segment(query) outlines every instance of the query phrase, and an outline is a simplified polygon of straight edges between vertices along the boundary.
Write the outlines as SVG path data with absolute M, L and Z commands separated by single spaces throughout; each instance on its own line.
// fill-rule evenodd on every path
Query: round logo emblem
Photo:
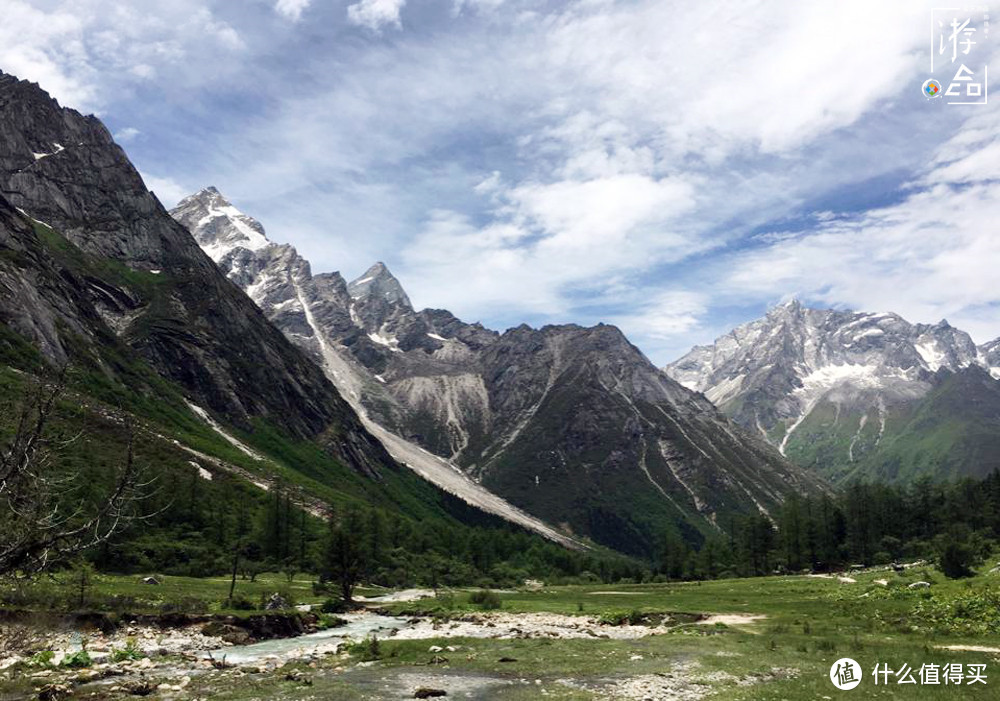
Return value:
M 832 683 L 840 690 L 849 690 L 854 688 L 860 683 L 862 676 L 862 669 L 859 663 L 852 659 L 848 658 L 842 658 L 833 663 L 830 670 L 830 678 Z
M 942 86 L 940 82 L 935 79 L 929 79 L 922 85 L 922 91 L 925 97 L 932 98 L 940 97 L 941 95 Z

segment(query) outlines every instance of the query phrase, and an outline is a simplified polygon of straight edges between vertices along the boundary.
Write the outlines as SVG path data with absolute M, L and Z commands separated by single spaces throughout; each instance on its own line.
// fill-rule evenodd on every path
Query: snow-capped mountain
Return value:
M 687 387 L 700 392 L 745 427 L 755 431 L 799 463 L 813 465 L 836 477 L 857 473 L 856 466 L 878 460 L 890 448 L 888 437 L 903 430 L 902 418 L 956 373 L 986 371 L 1000 378 L 1000 342 L 977 347 L 969 335 L 943 321 L 935 325 L 913 324 L 893 313 L 870 313 L 806 308 L 794 300 L 769 311 L 765 317 L 737 327 L 710 346 L 698 346 L 663 370 Z
M 409 302 L 398 283 L 380 263 L 349 287 L 338 273 L 313 276 L 308 262 L 291 246 L 275 244 L 267 239 L 261 224 L 238 211 L 213 186 L 182 200 L 170 214 L 192 232 L 199 244 L 213 258 L 228 278 L 245 292 L 292 341 L 310 352 L 361 418 L 367 429 L 379 438 L 390 454 L 425 478 L 474 505 L 569 546 L 577 547 L 572 538 L 519 510 L 473 482 L 444 461 L 385 430 L 382 425 L 370 419 L 361 395 L 377 394 L 384 402 L 388 397 L 364 366 L 343 348 L 346 342 L 362 357 L 376 357 L 376 346 L 399 347 L 395 336 L 385 328 L 386 305 L 409 308 Z M 360 322 L 361 315 L 374 320 L 371 332 L 358 326 L 352 318 Z
M 978 360 L 981 365 L 986 368 L 994 378 L 1000 380 L 1000 338 L 999 338 L 979 346 L 978 351 Z
M 310 351 L 395 457 L 438 482 L 480 499 L 495 498 L 485 487 L 536 517 L 627 552 L 649 554 L 664 529 L 678 528 L 691 536 L 716 530 L 722 516 L 774 508 L 789 490 L 816 490 L 821 483 L 783 460 L 775 450 L 730 422 L 707 401 L 659 372 L 615 327 L 550 326 L 535 330 L 524 325 L 501 333 L 461 321 L 445 310 L 415 310 L 399 281 L 379 262 L 349 284 L 337 272 L 311 276 L 309 264 L 288 245 L 256 245 L 263 229 L 210 188 L 183 200 L 171 214 L 188 228 L 234 283 L 241 287 L 293 341 Z

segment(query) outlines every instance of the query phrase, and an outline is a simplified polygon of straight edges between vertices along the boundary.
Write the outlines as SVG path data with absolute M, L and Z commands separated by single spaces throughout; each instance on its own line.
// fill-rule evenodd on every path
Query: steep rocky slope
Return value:
M 149 431 L 187 431 L 193 422 L 242 452 L 263 474 L 261 485 L 289 479 L 286 469 L 301 473 L 293 479 L 316 487 L 326 498 L 345 494 L 416 516 L 490 520 L 447 496 L 395 462 L 314 361 L 271 323 L 251 299 L 231 283 L 187 231 L 167 213 L 98 119 L 61 107 L 37 86 L 0 73 L 0 363 L 21 369 L 37 369 L 36 348 L 50 365 L 71 367 L 74 389 L 167 424 Z M 479 486 L 474 505 L 568 545 L 579 545 L 543 523 L 513 509 Z M 267 243 L 251 221 L 232 220 L 241 237 Z M 312 279 L 305 270 L 310 297 L 323 298 L 323 276 Z M 294 250 L 269 249 L 280 260 L 293 264 Z M 288 322 L 304 334 L 312 329 L 302 318 Z M 329 289 L 329 293 L 347 295 L 346 289 Z M 231 272 L 241 264 L 237 260 L 226 267 Z
M 300 437 L 314 437 L 336 422 L 357 445 L 359 461 L 382 460 L 378 445 L 358 429 L 356 418 L 316 366 L 277 331 L 248 299 L 230 285 L 186 231 L 172 220 L 98 119 L 62 108 L 37 86 L 0 73 L 0 194 L 36 222 L 42 222 L 85 254 L 103 262 L 106 271 L 90 271 L 83 289 L 108 329 L 164 375 L 185 387 L 192 401 L 248 429 L 253 418 L 263 418 Z M 63 362 L 71 354 L 64 334 L 51 333 L 51 310 L 36 309 L 31 316 L 50 329 L 43 346 L 52 358 Z M 76 333 L 87 336 L 93 324 L 76 324 Z M 23 322 L 18 330 L 31 331 Z

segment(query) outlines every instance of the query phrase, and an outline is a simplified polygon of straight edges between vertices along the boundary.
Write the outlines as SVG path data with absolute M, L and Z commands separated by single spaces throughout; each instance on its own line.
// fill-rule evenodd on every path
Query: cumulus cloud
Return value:
M 347 7 L 347 16 L 350 23 L 366 28 L 375 32 L 381 31 L 383 27 L 390 26 L 401 29 L 401 21 L 400 17 L 402 8 L 406 4 L 406 0 L 361 0 Z
M 669 341 L 700 328 L 708 303 L 707 295 L 689 290 L 667 289 L 653 294 L 643 299 L 636 299 L 630 312 L 613 316 L 612 321 L 621 327 L 626 334 L 635 338 L 641 337 L 653 342 Z

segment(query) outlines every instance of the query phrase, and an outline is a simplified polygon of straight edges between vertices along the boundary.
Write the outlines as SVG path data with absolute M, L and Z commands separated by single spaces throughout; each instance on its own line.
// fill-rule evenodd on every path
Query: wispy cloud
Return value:
M 347 18 L 353 24 L 364 27 L 376 32 L 381 31 L 383 27 L 390 26 L 401 29 L 401 11 L 407 0 L 361 0 L 347 7 Z
M 723 263 L 730 272 L 719 279 L 716 296 L 761 296 L 772 299 L 792 293 L 819 305 L 839 305 L 872 310 L 892 310 L 916 321 L 936 321 L 943 318 L 976 334 L 980 343 L 1000 335 L 1000 295 L 992 273 L 1000 262 L 1000 239 L 995 234 L 996 222 L 1000 220 L 1000 119 L 995 112 L 985 112 L 970 118 L 962 131 L 928 154 L 928 167 L 909 184 L 910 194 L 897 204 L 829 220 L 765 248 L 732 256 Z
M 192 190 L 186 187 L 169 177 L 160 177 L 144 173 L 140 173 L 148 189 L 155 193 L 160 201 L 166 208 L 170 208 L 174 206 L 182 199 L 188 195 L 192 194 Z
M 113 134 L 114 139 L 120 143 L 126 144 L 130 142 L 140 135 L 141 131 L 134 127 L 125 127 L 120 129 Z

